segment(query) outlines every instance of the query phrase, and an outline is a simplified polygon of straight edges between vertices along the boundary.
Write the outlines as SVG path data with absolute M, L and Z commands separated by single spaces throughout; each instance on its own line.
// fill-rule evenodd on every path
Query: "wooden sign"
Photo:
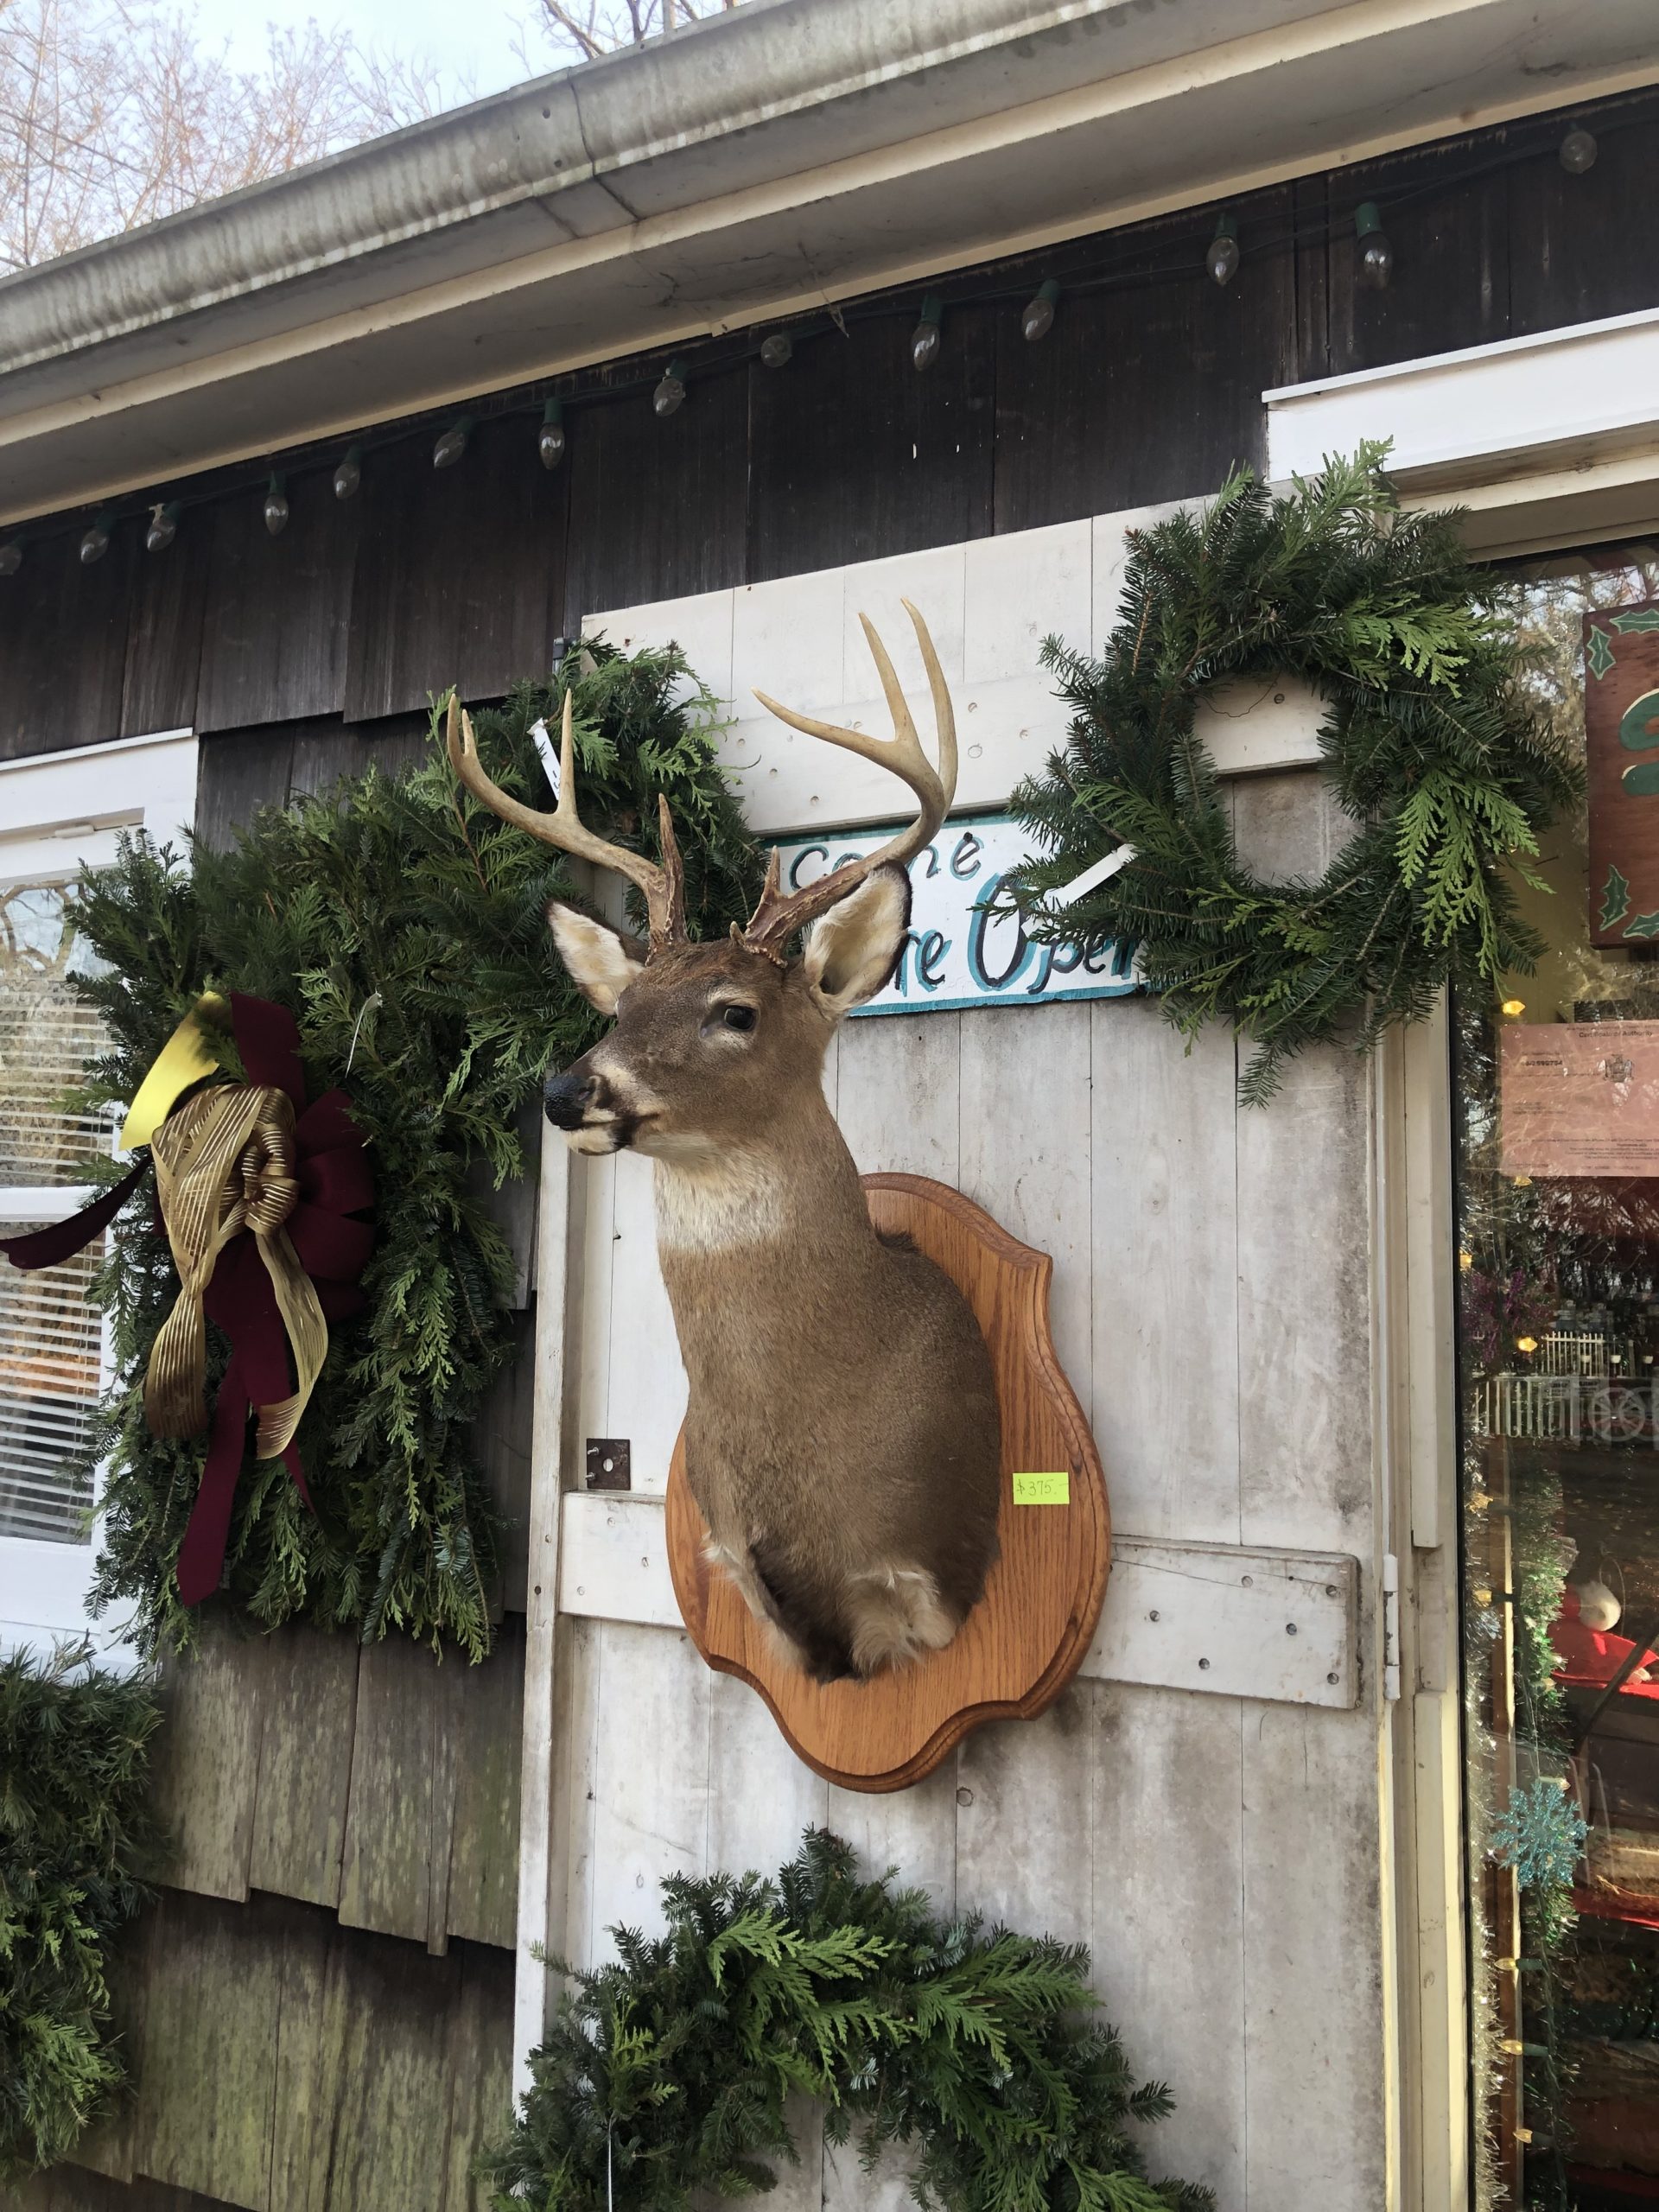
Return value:
M 1141 988 L 1129 949 L 1109 944 L 1090 952 L 1075 944 L 1039 944 L 1028 937 L 1017 916 L 990 911 L 1005 874 L 1030 855 L 1032 834 L 1006 813 L 948 819 L 935 840 L 908 865 L 912 901 L 911 927 L 893 977 L 853 1018 L 1127 995 Z M 781 840 L 779 846 L 784 888 L 794 889 L 878 847 L 891 833 L 891 826 Z
M 1585 703 L 1588 808 L 1590 943 L 1599 949 L 1659 939 L 1659 601 L 1635 607 L 1588 613 L 1584 617 Z
M 1055 1357 L 1047 1318 L 1050 1257 L 1018 1242 L 963 1195 L 926 1178 L 880 1173 L 863 1178 L 871 1217 L 883 1232 L 906 1232 L 968 1297 L 993 1356 L 1002 1430 L 1000 1553 L 982 1599 L 949 1647 L 909 1667 L 861 1682 L 815 1683 L 782 1657 L 730 1581 L 706 1560 L 704 1526 L 685 1478 L 683 1430 L 671 1461 L 666 1509 L 668 1561 L 683 1620 L 709 1664 L 744 1679 L 763 1696 L 791 1748 L 813 1770 L 842 1787 L 866 1791 L 896 1790 L 924 1778 L 969 1730 L 988 1719 L 1034 1717 L 1053 1701 L 1087 1655 L 1101 1608 L 1110 1561 L 1110 1522 L 1103 1474 L 1084 1415 Z

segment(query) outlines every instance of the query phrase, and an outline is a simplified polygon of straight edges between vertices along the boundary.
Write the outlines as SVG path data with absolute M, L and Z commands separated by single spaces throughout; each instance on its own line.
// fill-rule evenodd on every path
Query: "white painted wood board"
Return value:
M 908 597 L 925 615 L 953 696 L 959 746 L 958 810 L 1001 806 L 1020 778 L 1037 772 L 1065 737 L 1068 712 L 1037 658 L 1046 636 L 1096 651 L 1115 622 L 1128 531 L 1171 512 L 1159 505 L 683 598 L 588 614 L 582 629 L 628 650 L 675 642 L 731 717 L 720 741 L 720 754 L 753 828 L 766 835 L 880 822 L 904 811 L 907 794 L 887 771 L 785 727 L 757 703 L 757 689 L 806 714 L 885 736 L 892 726 L 857 617 L 867 613 L 891 652 L 930 751 L 933 741 L 925 668 L 902 600 Z M 1320 705 L 1306 687 L 1290 683 L 1222 686 L 1200 707 L 1199 727 L 1222 773 L 1239 774 L 1315 761 Z
M 1102 1620 L 1079 1671 L 1089 1677 L 1221 1695 L 1346 1708 L 1358 1697 L 1357 1561 L 1347 1555 L 1117 1537 Z M 682 1623 L 669 1574 L 663 1504 L 657 1499 L 572 1492 L 565 1497 L 559 1604 L 562 1613 L 678 1630 Z
M 776 1864 L 809 1821 L 827 1821 L 874 1870 L 893 1866 L 950 1910 L 979 1910 L 1089 1942 L 1095 1984 L 1140 2075 L 1170 2081 L 1178 2111 L 1148 2139 L 1154 2169 L 1209 2183 L 1232 2212 L 1373 2212 L 1386 2193 L 1383 1858 L 1373 1587 L 1381 1541 L 1372 1452 L 1372 1286 L 1367 1259 L 1371 1085 L 1345 1052 L 1308 1054 L 1266 1114 L 1240 1113 L 1231 1040 L 1209 1033 L 1190 1052 L 1147 1001 L 896 1017 L 849 1026 L 830 1049 L 825 1089 L 860 1168 L 918 1171 L 960 1188 L 1055 1262 L 1052 1305 L 1059 1352 L 1101 1442 L 1121 1541 L 1099 1637 L 1084 1672 L 1040 1720 L 979 1730 L 917 1789 L 878 1797 L 833 1791 L 796 1764 L 753 1693 L 702 1668 L 677 1623 L 660 1541 L 662 1491 L 685 1387 L 650 1236 L 649 1171 L 639 1161 L 576 1163 L 580 1326 L 565 1450 L 574 1473 L 586 1433 L 631 1438 L 634 1495 L 565 1499 L 557 1653 L 556 1903 L 571 1956 L 603 1956 L 610 1923 L 658 1924 L 661 1872 Z M 930 717 L 899 588 L 926 606 L 958 694 L 1013 709 L 1045 629 L 1097 645 L 1122 585 L 1122 516 L 598 621 L 613 635 L 678 637 L 722 698 L 762 685 L 839 719 L 874 700 L 854 613 L 868 604 L 895 650 L 925 731 Z M 1281 873 L 1321 868 L 1340 831 L 1309 774 L 1274 772 L 1294 741 L 1255 735 L 1292 702 L 1266 696 L 1235 734 L 1236 815 L 1250 857 Z M 980 709 L 961 715 L 964 762 L 994 798 L 1058 734 L 1017 720 L 988 751 Z M 799 2183 L 804 2204 L 897 2207 L 902 2183 L 810 2149 Z M 757 722 L 746 760 L 759 827 L 795 829 Z M 802 779 L 793 786 L 854 820 L 857 794 Z M 1294 741 L 1309 759 L 1313 714 Z

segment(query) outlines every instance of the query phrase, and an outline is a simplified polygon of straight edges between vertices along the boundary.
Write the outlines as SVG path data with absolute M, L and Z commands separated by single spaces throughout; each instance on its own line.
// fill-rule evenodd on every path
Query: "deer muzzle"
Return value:
M 564 1073 L 547 1077 L 543 1090 L 543 1109 L 547 1120 L 553 1127 L 568 1132 L 582 1128 L 594 1099 L 595 1084 L 593 1076 L 579 1068 Z

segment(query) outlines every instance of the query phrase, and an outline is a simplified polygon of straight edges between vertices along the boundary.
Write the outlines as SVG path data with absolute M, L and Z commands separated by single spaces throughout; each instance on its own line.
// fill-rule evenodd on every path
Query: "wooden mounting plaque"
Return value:
M 993 1354 L 1002 1427 L 1001 1553 L 980 1602 L 949 1648 L 914 1665 L 863 1683 L 816 1684 L 779 1658 L 733 1585 L 704 1558 L 704 1525 L 685 1478 L 683 1429 L 673 1452 L 666 1503 L 668 1562 L 681 1614 L 695 1643 L 711 1667 L 738 1676 L 760 1692 L 798 1757 L 840 1787 L 870 1792 L 897 1790 L 925 1778 L 970 1729 L 995 1719 L 1035 1717 L 1058 1696 L 1087 1653 L 1101 1608 L 1110 1561 L 1110 1521 L 1103 1474 L 1087 1423 L 1053 1350 L 1048 1319 L 1049 1256 L 1018 1242 L 971 1201 L 937 1181 L 902 1173 L 864 1177 L 871 1217 L 883 1231 L 905 1231 L 965 1293 Z M 1015 1504 L 1014 1472 L 1067 1472 L 1069 1504 Z

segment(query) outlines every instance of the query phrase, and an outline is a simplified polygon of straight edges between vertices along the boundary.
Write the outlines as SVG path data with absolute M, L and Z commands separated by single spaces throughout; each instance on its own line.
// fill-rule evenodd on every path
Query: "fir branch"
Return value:
M 22 1650 L 0 1659 L 0 2182 L 48 2167 L 71 2154 L 86 2126 L 110 2110 L 125 2076 L 111 2021 L 105 1969 L 111 1946 L 148 1894 L 143 1883 L 156 1870 L 160 1841 L 149 1806 L 149 1747 L 162 1716 L 147 1679 L 99 1670 L 86 1644 L 59 1647 L 49 1658 Z
M 300 1615 L 375 1637 L 393 1630 L 483 1656 L 499 1534 L 469 1432 L 486 1388 L 512 1352 L 510 1255 L 475 1194 L 479 1166 L 499 1183 L 524 1167 L 515 1128 L 550 1065 L 567 1064 L 593 1043 L 600 1025 L 552 955 L 543 917 L 549 896 L 572 894 L 564 860 L 457 791 L 435 715 L 429 760 L 400 779 L 368 772 L 254 819 L 229 853 L 181 855 L 127 838 L 113 867 L 86 878 L 79 895 L 82 931 L 110 970 L 81 986 L 103 1015 L 114 1043 L 87 1073 L 86 1103 L 128 1098 L 172 1029 L 204 988 L 234 988 L 283 1003 L 296 1015 L 311 1094 L 342 1084 L 367 1141 L 377 1186 L 376 1246 L 362 1280 L 367 1311 L 331 1330 L 330 1356 L 299 1434 L 318 1511 L 307 1513 L 282 1466 L 244 1470 L 231 1534 L 228 1591 L 213 1602 L 267 1628 Z M 715 760 L 716 709 L 675 648 L 625 655 L 590 640 L 581 673 L 569 659 L 586 818 L 606 837 L 655 852 L 657 791 L 665 791 L 681 830 L 693 932 L 715 934 L 751 910 L 760 861 Z M 96 1293 L 111 1319 L 118 1379 L 99 1413 L 91 1452 L 107 1464 L 95 1605 L 136 1602 L 140 1635 L 149 1648 L 188 1642 L 194 1622 L 178 1602 L 172 1571 L 196 1488 L 201 1447 L 157 1441 L 144 1427 L 138 1388 L 150 1346 L 177 1291 L 168 1249 L 144 1201 L 125 1210 Z M 530 730 L 538 718 L 557 721 L 563 689 L 558 674 L 474 718 L 483 757 L 503 787 L 541 806 L 546 779 Z M 226 1348 L 210 1333 L 210 1389 L 222 1370 Z
M 1374 444 L 1275 497 L 1239 468 L 1203 512 L 1181 512 L 1132 535 L 1117 626 L 1098 663 L 1048 639 L 1042 654 L 1072 713 L 1065 748 L 1013 797 L 1037 849 L 998 896 L 1039 942 L 1135 944 L 1141 973 L 1185 1034 L 1221 1018 L 1255 1046 L 1239 1087 L 1249 1103 L 1270 1096 L 1287 1060 L 1312 1045 L 1344 1040 L 1367 1050 L 1391 1022 L 1421 1017 L 1444 983 L 1489 983 L 1500 971 L 1529 968 L 1540 944 L 1516 912 L 1510 878 L 1531 881 L 1542 830 L 1579 793 L 1579 772 L 1528 694 L 1503 582 L 1467 563 L 1452 514 L 1402 514 Z M 1288 678 L 1311 684 L 1328 706 L 1319 734 L 1322 769 L 1357 832 L 1318 882 L 1274 882 L 1246 867 L 1193 717 L 1206 688 L 1222 680 Z M 1136 858 L 1082 900 L 1054 908 L 1052 893 L 1126 842 Z
M 612 2200 L 637 2212 L 684 2212 L 698 2191 L 742 2196 L 772 2188 L 768 2160 L 795 2161 L 784 2101 L 799 2088 L 826 2101 L 826 2134 L 841 2144 L 859 2128 L 867 2165 L 890 2143 L 913 2146 L 917 2203 L 957 2212 L 1205 2212 L 1209 2191 L 1148 2176 L 1135 2131 L 1169 2112 L 1165 2086 L 1135 2083 L 1117 2035 L 1093 2019 L 1086 1950 L 964 1921 L 940 1922 L 920 1894 L 858 1879 L 849 1847 L 825 1831 L 808 1830 L 800 1853 L 768 1882 L 753 1873 L 665 1880 L 666 1931 L 654 1940 L 619 1928 L 615 1963 L 571 1974 L 511 2137 L 480 2163 L 499 2212 L 607 2212 Z

